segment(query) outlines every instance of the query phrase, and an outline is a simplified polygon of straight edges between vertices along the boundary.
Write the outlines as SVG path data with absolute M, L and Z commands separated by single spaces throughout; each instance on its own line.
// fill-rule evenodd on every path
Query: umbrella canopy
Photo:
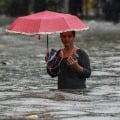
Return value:
M 33 14 L 27 16 L 19 17 L 14 21 L 13 22 L 7 29 L 7 32 L 17 33 L 29 35 L 42 34 L 61 33 L 62 32 L 74 30 L 75 31 L 79 31 L 88 29 L 88 26 L 81 20 L 77 17 L 73 15 L 69 14 L 60 13 L 49 11 L 44 11 L 42 12 L 41 12 Z

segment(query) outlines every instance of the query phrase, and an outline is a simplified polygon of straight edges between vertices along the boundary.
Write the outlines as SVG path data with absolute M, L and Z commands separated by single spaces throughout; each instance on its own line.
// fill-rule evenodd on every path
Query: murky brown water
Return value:
M 90 30 L 82 33 L 78 32 L 76 42 L 77 46 L 81 47 L 87 51 L 90 57 L 92 70 L 92 75 L 87 81 L 87 89 L 81 90 L 57 91 L 57 78 L 50 78 L 47 74 L 45 69 L 46 65 L 44 59 L 44 55 L 46 51 L 46 35 L 42 36 L 40 41 L 37 40 L 37 36 L 30 37 L 28 36 L 17 35 L 9 34 L 4 32 L 5 26 L 0 27 L 0 120 L 24 120 L 28 120 L 30 115 L 36 115 L 38 116 L 32 116 L 36 119 L 41 120 L 119 120 L 120 118 L 120 55 L 120 24 L 116 25 L 116 26 L 111 23 L 99 23 L 92 21 L 89 24 L 91 28 Z M 52 48 L 58 49 L 62 46 L 59 40 L 59 35 L 49 35 L 49 47 Z

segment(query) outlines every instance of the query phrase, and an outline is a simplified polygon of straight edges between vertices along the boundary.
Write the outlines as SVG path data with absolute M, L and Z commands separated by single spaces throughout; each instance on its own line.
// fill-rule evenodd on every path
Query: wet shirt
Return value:
M 78 59 L 77 57 L 79 65 L 81 65 L 84 69 L 82 73 L 80 73 L 78 72 L 67 63 L 67 58 L 63 58 L 63 59 L 60 66 L 60 74 L 58 76 L 58 89 L 78 89 L 85 88 L 86 86 L 86 78 L 90 77 L 91 71 L 89 58 L 87 54 L 81 49 L 78 49 L 76 52 L 77 56 L 78 54 Z
M 80 65 L 84 68 L 82 73 L 80 73 L 78 72 L 67 63 L 67 58 L 63 58 L 60 65 L 59 72 L 60 70 L 59 74 L 55 75 L 57 74 L 51 74 L 51 72 L 48 68 L 47 70 L 48 74 L 52 76 L 50 77 L 54 77 L 58 76 L 58 89 L 78 89 L 85 88 L 86 86 L 86 78 L 90 77 L 91 71 L 89 58 L 85 51 L 81 50 L 83 49 L 78 49 L 75 54 L 77 55 L 78 63 Z M 56 73 L 56 70 L 55 71 Z

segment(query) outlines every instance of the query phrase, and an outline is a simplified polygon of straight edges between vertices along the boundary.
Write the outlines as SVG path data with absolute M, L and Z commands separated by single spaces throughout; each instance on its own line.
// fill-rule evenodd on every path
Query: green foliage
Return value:
M 17 16 L 24 15 L 28 13 L 29 0 L 0 0 L 0 14 L 6 14 L 12 16 Z
M 57 5 L 58 5 L 56 0 L 48 0 L 47 4 L 47 8 L 50 10 L 57 10 Z
M 0 0 L 0 14 L 2 14 L 6 13 L 6 10 L 9 5 L 10 4 L 12 0 Z
M 44 0 L 0 0 L 0 14 L 5 14 L 11 16 L 20 16 L 28 14 L 31 12 L 38 12 L 46 9 L 50 10 L 54 10 L 56 11 L 58 7 L 58 5 L 57 0 L 46 0 L 48 1 Z

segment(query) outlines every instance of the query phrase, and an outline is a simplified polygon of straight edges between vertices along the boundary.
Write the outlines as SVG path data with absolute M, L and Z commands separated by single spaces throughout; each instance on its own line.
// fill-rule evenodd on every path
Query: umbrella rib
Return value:
M 40 34 L 40 27 L 42 22 L 42 18 L 40 21 L 39 27 L 39 31 L 38 34 Z M 41 17 L 44 18 L 44 16 Z
M 63 17 L 64 20 L 68 27 L 70 27 L 67 22 L 65 18 Z

